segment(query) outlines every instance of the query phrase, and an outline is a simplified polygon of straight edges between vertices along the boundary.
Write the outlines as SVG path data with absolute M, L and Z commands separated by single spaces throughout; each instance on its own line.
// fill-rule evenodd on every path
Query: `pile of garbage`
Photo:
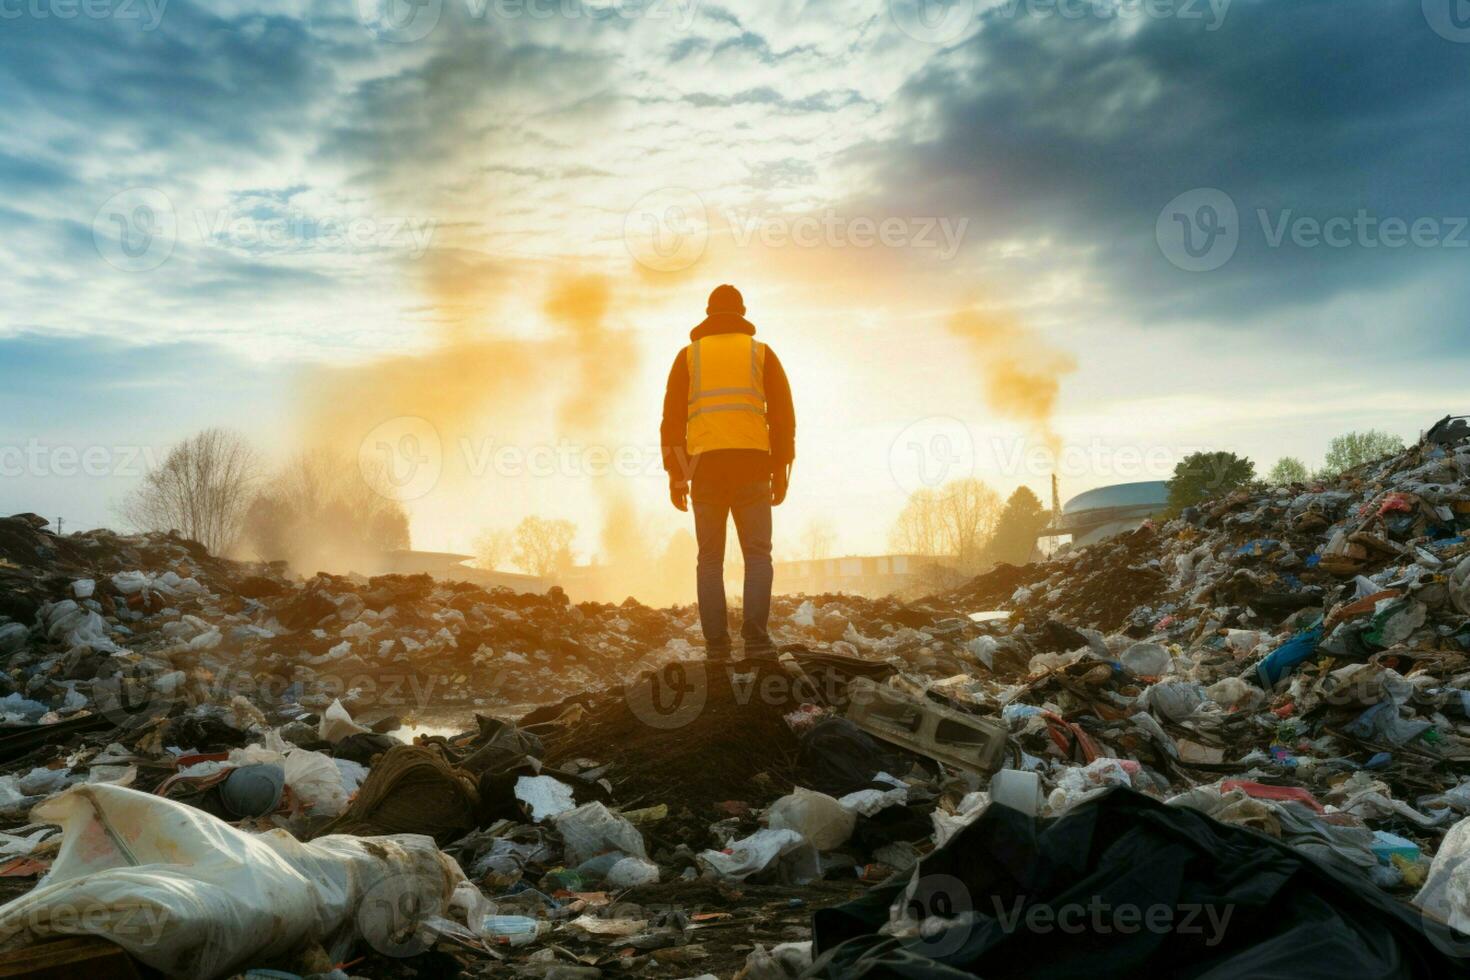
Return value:
M 68 954 L 80 964 L 123 954 L 167 975 L 215 977 L 266 967 L 300 976 L 737 977 L 1183 974 L 1445 976 L 1465 970 L 1470 927 L 1470 431 L 1443 423 L 1407 451 L 1313 485 L 1244 488 L 1118 538 L 1021 568 L 1002 566 L 949 593 L 910 603 L 843 596 L 777 597 L 772 614 L 778 660 L 703 661 L 694 609 L 585 604 L 415 576 L 295 578 L 285 567 L 224 561 L 176 535 L 54 534 L 30 514 L 0 520 L 0 900 L 0 949 L 12 957 Z

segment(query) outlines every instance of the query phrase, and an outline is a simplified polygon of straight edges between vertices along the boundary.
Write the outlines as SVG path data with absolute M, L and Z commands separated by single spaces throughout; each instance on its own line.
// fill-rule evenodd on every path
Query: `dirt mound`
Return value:
M 1002 564 L 945 597 L 950 602 L 964 602 L 977 611 L 996 608 L 1014 609 L 1028 628 L 1038 628 L 1051 619 L 1110 632 L 1127 627 L 1136 610 L 1164 602 L 1168 592 L 1168 578 L 1159 570 L 1156 558 L 1160 542 L 1152 526 L 1146 526 L 1134 532 L 1073 552 L 1062 566 L 1065 580 L 1057 581 L 1058 563 L 1035 563 L 1020 567 Z
M 576 698 L 532 712 L 520 721 L 527 726 L 581 708 L 581 720 L 546 738 L 547 763 L 560 767 L 578 759 L 611 766 L 606 774 L 621 805 L 633 807 L 667 803 L 673 810 L 683 805 L 703 814 L 717 810 L 719 802 L 737 800 L 760 805 L 791 789 L 798 741 L 782 717 L 801 703 L 791 680 L 780 668 L 766 662 L 749 661 L 719 666 L 700 661 L 677 661 L 645 674 L 623 688 Z

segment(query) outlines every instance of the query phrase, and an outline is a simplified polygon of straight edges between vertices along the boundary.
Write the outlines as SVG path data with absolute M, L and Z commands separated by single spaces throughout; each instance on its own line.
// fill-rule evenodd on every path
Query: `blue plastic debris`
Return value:
M 1026 718 L 1041 714 L 1043 710 L 1036 706 L 1019 703 L 1006 704 L 1002 709 L 1002 719 L 1009 724 L 1017 719 Z
M 1393 856 L 1398 855 L 1411 862 L 1416 862 L 1420 855 L 1419 846 L 1412 841 L 1386 831 L 1376 830 L 1373 835 L 1372 850 L 1382 864 L 1390 864 Z
M 1402 717 L 1398 705 L 1390 699 L 1386 699 L 1364 711 L 1354 721 L 1342 727 L 1344 732 L 1358 738 L 1385 741 L 1395 745 L 1402 745 L 1419 736 L 1433 726 L 1431 721 L 1424 719 L 1409 720 Z
M 1272 688 L 1283 678 L 1289 675 L 1298 665 L 1312 656 L 1323 638 L 1322 618 L 1318 617 L 1312 626 L 1289 639 L 1261 660 L 1257 667 L 1257 674 L 1265 688 Z

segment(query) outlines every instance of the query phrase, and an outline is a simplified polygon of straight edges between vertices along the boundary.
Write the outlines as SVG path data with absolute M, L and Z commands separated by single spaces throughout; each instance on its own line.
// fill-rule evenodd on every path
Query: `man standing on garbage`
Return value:
M 731 654 L 723 576 L 727 522 L 732 515 L 745 561 L 742 636 L 746 657 L 774 657 L 775 652 L 767 630 L 772 586 L 772 507 L 785 499 L 794 452 L 795 420 L 789 382 L 775 353 L 754 338 L 755 328 L 745 317 L 743 297 L 733 285 L 719 285 L 709 296 L 705 319 L 690 332 L 691 341 L 675 359 L 668 377 L 661 427 L 661 442 L 673 506 L 686 512 L 692 499 L 698 548 L 697 591 L 701 625 L 709 660 L 728 659 Z

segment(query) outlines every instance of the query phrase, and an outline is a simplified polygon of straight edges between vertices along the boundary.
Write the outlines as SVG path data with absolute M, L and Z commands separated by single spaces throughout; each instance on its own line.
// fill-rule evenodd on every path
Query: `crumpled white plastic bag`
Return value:
M 33 821 L 60 824 L 64 838 L 50 871 L 34 890 L 0 907 L 0 953 L 52 936 L 89 934 L 104 937 L 168 976 L 209 979 L 319 944 L 340 961 L 363 933 L 376 948 L 390 948 L 406 925 L 394 917 L 405 908 L 424 918 L 441 914 L 464 876 L 456 863 L 438 850 L 431 837 L 409 834 L 369 838 L 333 835 L 305 844 L 279 830 L 257 835 L 240 831 L 202 811 L 165 798 L 108 784 L 83 784 L 34 807 Z
M 820 865 L 815 859 L 815 851 L 799 832 L 788 829 L 774 829 L 766 828 L 729 845 L 728 852 L 707 850 L 697 855 L 696 861 L 703 869 L 723 878 L 740 880 L 772 867 L 789 855 L 796 859 L 793 863 L 794 876 L 798 879 L 814 875 L 811 871 Z
M 609 851 L 617 851 L 642 858 L 647 858 L 644 840 L 640 832 L 625 818 L 609 810 L 599 802 L 591 802 L 556 815 L 553 820 L 557 830 L 562 835 L 567 865 L 572 866 Z
M 1415 904 L 1444 919 L 1461 932 L 1470 932 L 1470 817 L 1455 824 L 1445 836 L 1432 862 L 1424 884 L 1413 900 Z
M 332 817 L 340 815 L 349 804 L 349 792 L 344 781 L 344 775 L 334 759 L 326 754 L 289 745 L 275 729 L 266 734 L 262 742 L 231 751 L 228 760 L 230 765 L 274 764 L 282 766 L 286 785 L 298 802 L 310 808 L 310 815 Z
M 334 745 L 353 734 L 367 733 L 372 730 L 356 723 L 339 699 L 334 699 L 330 706 L 324 711 L 319 721 L 318 734 L 322 740 Z

